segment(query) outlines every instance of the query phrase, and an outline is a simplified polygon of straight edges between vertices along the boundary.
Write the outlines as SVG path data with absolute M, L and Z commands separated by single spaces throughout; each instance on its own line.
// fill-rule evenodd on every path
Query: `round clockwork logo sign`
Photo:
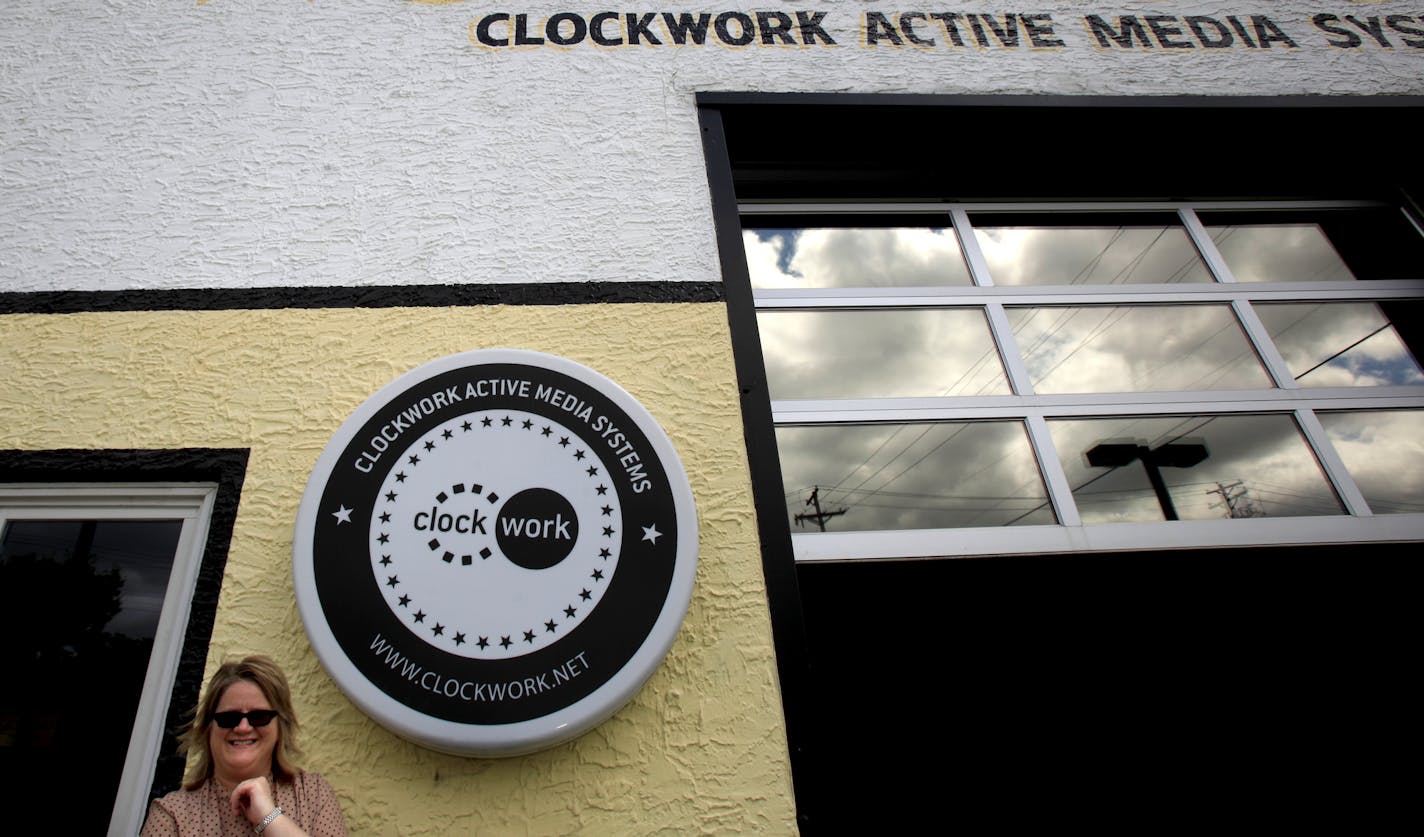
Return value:
M 313 469 L 300 506 L 292 555 L 297 603 L 310 640 L 325 668 L 346 694 L 376 721 L 409 739 L 446 752 L 493 757 L 531 752 L 574 738 L 601 722 L 626 703 L 660 664 L 683 622 L 695 577 L 697 530 L 691 489 L 673 446 L 649 413 L 616 383 L 574 361 L 523 350 L 472 351 L 431 362 L 398 378 L 360 406 L 336 433 Z

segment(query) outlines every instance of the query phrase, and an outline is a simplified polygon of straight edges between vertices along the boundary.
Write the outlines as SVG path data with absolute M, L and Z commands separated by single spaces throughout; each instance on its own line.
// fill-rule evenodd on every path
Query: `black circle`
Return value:
M 516 565 L 531 570 L 541 570 L 555 566 L 568 557 L 578 539 L 578 520 L 571 503 L 559 493 L 550 489 L 537 487 L 521 491 L 509 499 L 501 510 L 496 521 L 496 540 L 503 554 Z
M 321 491 L 323 514 L 317 515 L 311 537 L 312 572 L 320 610 L 340 650 L 371 686 L 417 713 L 458 723 L 495 724 L 524 722 L 564 709 L 598 690 L 614 677 L 645 641 L 668 596 L 677 564 L 678 521 L 668 473 L 640 425 L 594 384 L 545 367 L 502 362 L 459 367 L 416 382 L 392 395 L 349 436 Z M 649 561 L 620 561 L 598 606 L 581 619 L 580 626 L 549 646 L 511 659 L 471 661 L 429 645 L 391 612 L 380 589 L 390 578 L 376 577 L 370 566 L 369 524 L 386 477 L 406 459 L 385 451 L 374 440 L 393 430 L 412 440 L 449 420 L 498 410 L 515 410 L 561 422 L 574 431 L 571 446 L 583 441 L 595 467 L 607 477 L 628 525 L 614 535 L 621 556 L 645 550 Z M 496 699 L 490 689 L 495 685 L 527 681 L 561 668 L 568 673 L 576 662 L 581 673 L 548 691 Z M 618 451 L 594 424 L 600 414 L 626 434 L 626 443 L 641 454 L 637 474 L 627 471 Z M 432 689 L 450 679 L 470 687 L 456 700 Z M 492 381 L 529 384 L 527 390 L 507 387 L 497 392 L 475 392 Z M 349 526 L 333 513 L 346 506 L 353 509 Z M 654 525 L 661 536 L 655 541 L 644 538 L 647 525 Z M 434 404 L 434 393 L 447 393 L 444 406 Z M 434 410 L 416 411 L 429 400 Z

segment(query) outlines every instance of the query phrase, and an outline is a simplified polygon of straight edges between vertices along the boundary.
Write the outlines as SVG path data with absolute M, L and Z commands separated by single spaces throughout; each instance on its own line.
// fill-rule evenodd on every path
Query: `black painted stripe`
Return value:
M 54 314 L 99 312 L 187 310 L 191 311 L 344 308 L 449 307 L 489 305 L 552 305 L 606 303 L 697 303 L 722 301 L 723 293 L 721 282 L 668 282 L 573 282 L 497 284 L 339 287 L 278 287 L 235 289 L 182 289 L 98 291 L 49 291 L 0 293 L 0 314 Z

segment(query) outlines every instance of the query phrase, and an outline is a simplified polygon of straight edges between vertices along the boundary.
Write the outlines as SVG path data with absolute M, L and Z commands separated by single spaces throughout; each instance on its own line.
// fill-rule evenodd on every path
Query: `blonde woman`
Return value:
M 235 837 L 255 833 L 271 837 L 325 837 L 346 835 L 344 817 L 330 785 L 319 774 L 301 771 L 295 764 L 297 723 L 286 677 L 279 667 L 267 657 L 251 656 L 222 664 L 209 681 L 180 747 L 190 757 L 182 788 L 152 802 L 142 832 L 143 837 L 174 835 L 205 837 Z

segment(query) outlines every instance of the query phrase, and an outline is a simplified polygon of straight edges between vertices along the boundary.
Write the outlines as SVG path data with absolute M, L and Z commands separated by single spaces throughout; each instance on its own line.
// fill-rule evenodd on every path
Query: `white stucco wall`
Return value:
M 672 2 L 631 7 L 538 1 L 522 5 L 394 0 L 60 0 L 0 4 L 0 290 L 95 289 L 719 279 L 693 95 L 699 91 L 1154 95 L 1424 94 L 1424 38 L 1384 28 L 1388 47 L 1366 36 L 1356 48 L 1332 47 L 1312 15 L 1404 16 L 1405 24 L 1424 29 L 1424 8 L 1414 2 L 1203 0 L 1198 2 L 962 4 L 961 13 L 1047 15 L 1061 48 L 946 46 L 942 31 L 935 47 L 865 45 L 864 13 L 942 10 L 913 0 L 824 0 L 798 7 Z M 536 23 L 557 12 L 719 12 L 737 9 L 818 10 L 835 45 L 664 46 L 480 47 L 471 26 L 490 12 L 523 13 Z M 1298 46 L 1100 49 L 1082 21 L 1084 15 L 1269 16 Z

